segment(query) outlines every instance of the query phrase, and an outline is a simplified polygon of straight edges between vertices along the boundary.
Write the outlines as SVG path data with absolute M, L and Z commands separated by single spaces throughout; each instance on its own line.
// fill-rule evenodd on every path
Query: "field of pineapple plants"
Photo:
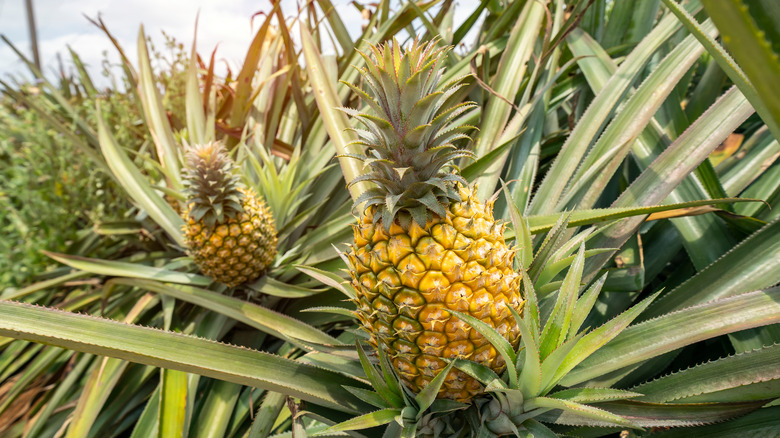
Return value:
M 120 70 L 105 70 L 111 86 L 97 86 L 76 52 L 70 51 L 73 73 L 45 76 L 7 39 L 36 81 L 3 77 L 0 88 L 0 437 L 484 437 L 780 437 L 780 52 L 780 5 L 773 0 L 488 0 L 473 2 L 462 24 L 454 19 L 458 3 L 451 0 L 352 3 L 366 18 L 360 38 L 352 38 L 331 0 L 303 1 L 293 16 L 274 1 L 255 17 L 257 30 L 240 67 L 221 76 L 214 71 L 220 53 L 200 53 L 196 37 L 189 45 L 139 32 L 137 62 L 131 62 L 105 22 L 94 20 L 123 60 Z

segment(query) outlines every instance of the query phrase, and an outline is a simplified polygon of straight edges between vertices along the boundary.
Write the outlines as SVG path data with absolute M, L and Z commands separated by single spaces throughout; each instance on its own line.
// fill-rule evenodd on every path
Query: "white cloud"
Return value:
M 57 53 L 69 64 L 68 45 L 90 66 L 90 72 L 100 85 L 107 85 L 100 75 L 103 50 L 108 50 L 111 62 L 118 63 L 119 59 L 108 38 L 85 18 L 101 16 L 108 28 L 117 39 L 134 64 L 137 57 L 136 43 L 140 24 L 143 23 L 146 35 L 162 47 L 162 30 L 189 48 L 192 42 L 196 16 L 200 12 L 198 30 L 198 53 L 207 57 L 218 44 L 217 59 L 227 61 L 234 70 L 239 67 L 254 34 L 263 19 L 257 16 L 253 23 L 251 17 L 261 9 L 270 11 L 270 3 L 251 0 L 62 0 L 38 0 L 34 2 L 41 59 L 45 71 L 50 76 L 58 68 Z M 0 30 L 26 55 L 31 57 L 24 2 L 11 0 L 0 3 Z M 360 35 L 363 19 L 350 0 L 333 0 L 336 9 L 354 40 Z M 25 71 L 24 64 L 4 45 L 0 50 L 0 75 L 15 74 Z M 476 4 L 476 0 L 463 0 L 456 11 L 456 23 L 462 23 Z M 297 13 L 297 0 L 281 0 L 285 16 L 292 17 Z M 297 25 L 290 30 L 297 41 Z
M 112 0 L 40 0 L 34 3 L 38 30 L 39 48 L 44 71 L 49 72 L 58 67 L 57 53 L 68 60 L 67 45 L 71 46 L 90 67 L 90 72 L 99 77 L 103 50 L 108 50 L 112 61 L 118 62 L 118 58 L 108 38 L 84 17 L 101 17 L 134 64 L 137 57 L 136 43 L 140 25 L 144 24 L 145 34 L 162 47 L 162 30 L 189 48 L 192 42 L 196 17 L 200 10 L 198 45 L 200 53 L 207 55 L 219 44 L 218 57 L 229 60 L 234 66 L 242 59 L 253 35 L 251 16 L 259 10 L 257 2 L 246 0 L 217 1 L 199 0 L 136 0 L 132 1 Z M 4 3 L 9 6 L 0 10 L 0 27 L 8 37 L 26 56 L 31 57 L 25 11 L 20 1 Z M 0 63 L 0 74 L 17 73 L 24 70 L 24 64 L 6 47 L 1 47 L 0 59 L 9 61 Z

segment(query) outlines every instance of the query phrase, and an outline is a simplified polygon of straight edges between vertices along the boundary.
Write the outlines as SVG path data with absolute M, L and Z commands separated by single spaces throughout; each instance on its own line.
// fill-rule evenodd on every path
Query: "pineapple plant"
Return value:
M 220 142 L 211 142 L 193 147 L 187 154 L 187 163 L 183 180 L 187 196 L 188 209 L 184 233 L 189 253 L 202 272 L 213 279 L 231 287 L 256 279 L 273 261 L 277 251 L 277 240 L 274 219 L 264 202 L 250 189 L 243 187 L 239 176 L 235 174 L 233 164 Z
M 514 251 L 507 246 L 503 235 L 505 224 L 493 218 L 491 202 L 481 202 L 463 178 L 453 171 L 453 159 L 474 156 L 470 151 L 456 148 L 454 141 L 469 139 L 464 132 L 471 127 L 454 125 L 453 120 L 473 107 L 472 102 L 449 106 L 447 101 L 459 87 L 460 78 L 444 83 L 442 66 L 450 49 L 433 40 L 427 43 L 416 42 L 404 51 L 396 41 L 380 46 L 370 46 L 371 55 L 361 53 L 367 64 L 361 72 L 368 94 L 352 86 L 374 110 L 375 114 L 365 114 L 349 109 L 344 109 L 365 125 L 367 130 L 359 130 L 359 144 L 366 148 L 366 155 L 352 155 L 371 169 L 368 174 L 351 182 L 372 181 L 376 186 L 357 198 L 355 205 L 365 209 L 354 230 L 354 244 L 348 254 L 353 285 L 357 291 L 357 316 L 370 335 L 371 343 L 389 356 L 393 367 L 412 391 L 418 392 L 447 366 L 446 359 L 458 358 L 477 361 L 500 373 L 507 366 L 492 344 L 453 312 L 462 312 L 487 323 L 516 347 L 519 341 L 519 330 L 509 308 L 521 312 L 520 275 L 513 271 Z M 443 398 L 466 402 L 482 391 L 482 384 L 461 371 L 451 370 L 438 395 Z
M 144 251 L 123 248 L 104 260 L 54 253 L 66 266 L 40 284 L 0 293 L 0 335 L 23 340 L 0 339 L 0 376 L 8 389 L 0 399 L 0 418 L 21 414 L 1 435 L 15 437 L 107 436 L 165 436 L 292 436 L 333 436 L 352 429 L 351 436 L 614 436 L 620 431 L 631 436 L 776 436 L 780 423 L 777 364 L 780 348 L 748 334 L 771 335 L 780 317 L 777 260 L 780 222 L 762 223 L 777 215 L 762 204 L 735 203 L 735 213 L 645 221 L 647 213 L 684 214 L 683 207 L 719 205 L 716 194 L 674 193 L 683 175 L 692 180 L 705 176 L 690 173 L 748 112 L 732 90 L 705 113 L 718 94 L 699 93 L 699 88 L 722 91 L 718 75 L 688 75 L 692 86 L 669 89 L 692 64 L 706 73 L 719 68 L 715 61 L 694 53 L 682 59 L 662 56 L 695 49 L 668 12 L 677 1 L 649 2 L 640 9 L 630 2 L 587 1 L 481 3 L 471 16 L 486 15 L 477 35 L 482 54 L 450 51 L 442 81 L 467 73 L 470 63 L 489 90 L 474 81 L 451 97 L 479 101 L 477 110 L 459 117 L 480 128 L 474 151 L 480 158 L 459 172 L 468 183 L 478 182 L 483 200 L 503 177 L 511 194 L 496 201 L 493 215 L 513 221 L 505 236 L 518 242 L 524 307 L 515 319 L 521 335 L 517 347 L 485 322 L 462 311 L 451 311 L 492 342 L 506 366 L 502 372 L 470 360 L 442 358 L 448 366 L 415 395 L 408 390 L 381 348 L 374 357 L 355 350 L 354 304 L 342 299 L 357 296 L 332 245 L 354 240 L 351 215 L 337 166 L 328 166 L 334 151 L 350 140 L 349 121 L 340 108 L 352 93 L 347 87 L 335 88 L 335 77 L 354 84 L 363 61 L 354 49 L 390 39 L 396 30 L 419 32 L 418 21 L 425 21 L 427 38 L 440 29 L 444 43 L 459 46 L 470 25 L 451 27 L 452 2 L 407 2 L 373 15 L 363 37 L 355 43 L 337 27 L 338 13 L 308 22 L 331 27 L 344 57 L 322 59 L 316 52 L 322 29 L 300 26 L 306 67 L 290 64 L 292 75 L 274 77 L 305 94 L 311 86 L 318 113 L 306 97 L 282 93 L 267 107 L 251 79 L 271 62 L 245 62 L 246 98 L 254 99 L 247 134 L 230 150 L 241 163 L 242 181 L 262 195 L 275 214 L 280 253 L 270 274 L 245 285 L 270 299 L 249 303 L 194 270 L 173 248 L 185 248 L 182 218 L 158 194 L 162 191 L 188 208 L 178 184 L 178 136 L 198 145 L 215 139 L 212 120 L 187 117 L 187 131 L 173 131 L 169 149 L 156 143 L 161 163 L 122 151 L 131 144 L 111 141 L 104 123 L 98 123 L 100 147 L 136 205 L 115 228 L 100 231 L 126 233 L 140 220 L 152 239 Z M 761 167 L 777 151 L 765 104 L 746 124 L 746 155 L 736 154 L 713 170 L 727 194 L 777 200 L 777 166 Z M 465 403 L 436 397 L 453 369 L 480 381 L 486 392 Z M 666 119 L 652 107 L 662 101 L 690 117 L 653 135 Z M 752 92 L 750 81 L 738 86 L 751 105 L 770 94 Z M 539 40 L 547 3 L 550 7 L 549 46 Z M 155 143 L 164 142 L 166 123 L 157 123 Z M 343 162 L 359 167 L 359 160 L 340 159 L 346 181 L 353 181 Z M 700 19 L 696 0 L 679 3 Z M 698 227 L 706 238 L 680 240 Z M 355 199 L 369 179 L 349 187 Z M 63 282 L 75 283 L 80 289 L 61 294 Z M 297 48 L 283 47 L 291 59 L 297 59 Z M 204 92 L 195 109 L 213 98 Z M 58 308 L 32 307 L 14 299 Z M 749 168 L 765 169 L 757 180 Z M 388 234 L 378 217 L 374 226 Z
M 367 436 L 379 436 L 375 428 L 387 426 L 383 436 L 501 436 L 606 435 L 620 429 L 667 426 L 697 426 L 732 419 L 759 407 L 729 388 L 730 395 L 718 400 L 710 387 L 690 381 L 679 398 L 664 378 L 650 391 L 640 383 L 662 376 L 675 355 L 663 356 L 670 345 L 656 348 L 659 338 L 678 331 L 690 352 L 708 322 L 671 328 L 670 322 L 711 314 L 709 321 L 727 330 L 715 314 L 728 296 L 742 302 L 777 293 L 776 289 L 742 293 L 771 286 L 777 277 L 739 286 L 719 270 L 738 260 L 736 253 L 697 278 L 717 277 L 724 280 L 718 292 L 706 292 L 705 280 L 661 284 L 656 256 L 667 272 L 677 267 L 664 261 L 682 253 L 701 270 L 719 257 L 710 245 L 685 241 L 649 248 L 647 241 L 661 242 L 654 233 L 688 232 L 709 222 L 726 229 L 713 214 L 671 222 L 648 222 L 647 214 L 717 198 L 740 193 L 700 193 L 686 190 L 700 175 L 691 173 L 724 137 L 744 123 L 751 109 L 728 92 L 706 113 L 692 113 L 689 131 L 679 130 L 670 140 L 655 132 L 664 113 L 655 115 L 660 105 L 685 108 L 669 96 L 675 83 L 669 75 L 682 76 L 699 60 L 702 48 L 673 30 L 682 27 L 670 14 L 647 14 L 642 44 L 630 52 L 627 62 L 616 62 L 594 41 L 612 33 L 597 32 L 603 20 L 581 20 L 585 11 L 598 15 L 605 10 L 581 1 L 571 10 L 561 2 L 513 2 L 484 25 L 479 36 L 480 53 L 452 53 L 444 79 L 464 74 L 470 68 L 481 79 L 468 92 L 468 98 L 479 101 L 479 117 L 462 117 L 480 128 L 473 149 L 479 159 L 461 172 L 468 181 L 478 181 L 482 197 L 495 191 L 499 176 L 509 183 L 509 196 L 496 202 L 495 217 L 512 218 L 522 272 L 524 312 L 516 318 L 521 335 L 519 345 L 512 345 L 494 328 L 464 312 L 450 311 L 491 341 L 507 366 L 497 372 L 473 361 L 441 359 L 446 366 L 424 387 L 412 387 L 393 361 L 394 348 L 381 348 L 381 336 L 393 337 L 397 326 L 386 323 L 401 310 L 372 286 L 377 271 L 397 264 L 380 265 L 381 258 L 359 248 L 378 228 L 388 235 L 380 205 L 391 211 L 403 199 L 391 184 L 404 179 L 411 168 L 392 169 L 391 159 L 370 147 L 388 136 L 371 127 L 392 131 L 375 90 L 384 84 L 394 87 L 396 69 L 381 72 L 371 43 L 391 39 L 382 33 L 362 44 L 374 57 L 356 55 L 351 62 L 380 73 L 380 81 L 363 78 L 368 92 L 353 86 L 357 75 L 341 75 L 366 109 L 345 111 L 368 128 L 356 131 L 347 118 L 332 114 L 344 102 L 344 91 L 334 87 L 316 47 L 316 36 L 302 31 L 302 43 L 314 94 L 334 145 L 342 155 L 341 166 L 356 204 L 375 202 L 362 215 L 349 257 L 351 280 L 345 296 L 354 288 L 359 323 L 373 334 L 370 342 L 379 346 L 377 361 L 359 352 L 365 375 L 376 392 L 370 395 L 357 388 L 350 391 L 374 407 L 323 431 L 316 423 L 310 430 L 323 437 L 352 430 L 367 430 Z M 445 393 L 453 369 L 479 381 L 486 392 L 464 404 L 430 396 Z M 629 22 L 633 8 L 628 4 L 612 9 L 610 26 Z M 576 62 L 587 85 L 558 81 Z M 657 69 L 644 69 L 658 48 L 666 57 Z M 463 28 L 448 36 L 443 24 L 439 30 L 447 43 L 456 42 Z M 505 41 L 491 40 L 503 25 L 512 29 Z M 366 188 L 368 182 L 389 186 L 394 197 L 383 196 L 382 188 Z M 692 374 L 705 375 L 708 367 L 695 367 L 694 361 L 675 360 L 694 367 Z M 621 275 L 632 280 L 630 294 L 617 283 Z M 401 50 L 383 56 L 402 65 Z M 712 240 L 729 247 L 717 232 L 708 232 Z M 695 1 L 684 5 L 695 14 L 701 8 Z M 726 367 L 721 351 L 708 353 Z M 387 106 L 401 114 L 403 100 Z M 759 343 L 749 355 L 766 354 Z M 697 298 L 681 298 L 698 289 Z M 726 404 L 696 405 L 704 400 Z M 426 36 L 436 34 L 426 22 Z M 567 223 L 564 211 L 575 209 Z M 538 40 L 547 24 L 544 43 Z M 366 159 L 357 152 L 367 147 Z M 350 164 L 362 158 L 364 166 Z M 737 367 L 728 372 L 737 378 Z M 358 270 L 366 274 L 363 284 Z

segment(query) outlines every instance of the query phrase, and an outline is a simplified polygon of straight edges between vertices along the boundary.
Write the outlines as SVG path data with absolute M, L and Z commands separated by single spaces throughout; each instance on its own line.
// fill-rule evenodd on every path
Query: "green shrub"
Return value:
M 49 83 L 39 76 L 38 85 L 22 82 L 11 85 L 4 83 L 4 94 L 0 99 L 0 231 L 4 237 L 0 242 L 0 286 L 21 287 L 31 282 L 32 278 L 57 265 L 40 250 L 98 256 L 93 249 L 73 245 L 88 234 L 92 228 L 106 222 L 125 218 L 132 206 L 123 190 L 118 187 L 99 155 L 96 132 L 97 118 L 96 102 L 100 101 L 103 116 L 121 145 L 137 152 L 139 162 L 151 144 L 151 137 L 145 125 L 143 110 L 135 91 L 135 79 L 127 73 L 117 76 L 115 67 L 104 59 L 102 72 L 111 87 L 97 89 L 77 54 L 71 51 L 75 74 L 60 76 L 58 84 Z M 156 81 L 165 92 L 163 103 L 168 114 L 183 114 L 184 96 L 184 76 L 189 58 L 182 45 L 164 33 L 165 45 L 159 50 L 150 44 Z

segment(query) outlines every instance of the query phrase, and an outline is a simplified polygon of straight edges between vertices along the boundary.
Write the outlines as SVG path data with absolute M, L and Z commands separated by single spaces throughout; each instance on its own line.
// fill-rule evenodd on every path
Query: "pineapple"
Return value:
M 396 372 L 410 390 L 418 392 L 447 366 L 445 359 L 459 358 L 476 361 L 500 373 L 505 367 L 503 360 L 489 341 L 450 311 L 461 312 L 477 318 L 493 327 L 516 347 L 519 341 L 519 330 L 509 308 L 520 312 L 524 303 L 520 293 L 520 275 L 512 269 L 514 251 L 507 247 L 503 235 L 505 224 L 493 220 L 491 203 L 481 203 L 462 177 L 453 172 L 452 159 L 473 155 L 470 151 L 455 149 L 454 141 L 468 138 L 464 132 L 470 127 L 453 125 L 452 120 L 473 107 L 473 102 L 450 106 L 445 103 L 459 88 L 460 79 L 441 85 L 442 65 L 450 48 L 437 48 L 437 40 L 426 44 L 415 43 L 403 53 L 397 42 L 380 47 L 371 46 L 371 56 L 361 53 L 368 67 L 360 71 L 369 94 L 348 83 L 368 104 L 375 114 L 371 115 L 345 108 L 345 112 L 358 119 L 368 130 L 357 130 L 368 156 L 349 155 L 363 161 L 372 171 L 351 182 L 372 181 L 377 185 L 359 196 L 355 203 L 365 208 L 358 224 L 354 226 L 354 244 L 347 253 L 353 285 L 357 292 L 356 315 L 370 335 L 370 342 L 387 354 Z M 466 402 L 483 391 L 482 384 L 454 368 L 447 376 L 437 396 Z
M 204 274 L 230 287 L 236 286 L 255 279 L 271 264 L 276 254 L 277 237 L 273 218 L 265 204 L 253 191 L 242 186 L 238 176 L 233 173 L 234 165 L 220 143 L 214 142 L 193 147 L 188 153 L 184 178 L 188 203 L 186 223 L 184 230 L 189 253 Z

